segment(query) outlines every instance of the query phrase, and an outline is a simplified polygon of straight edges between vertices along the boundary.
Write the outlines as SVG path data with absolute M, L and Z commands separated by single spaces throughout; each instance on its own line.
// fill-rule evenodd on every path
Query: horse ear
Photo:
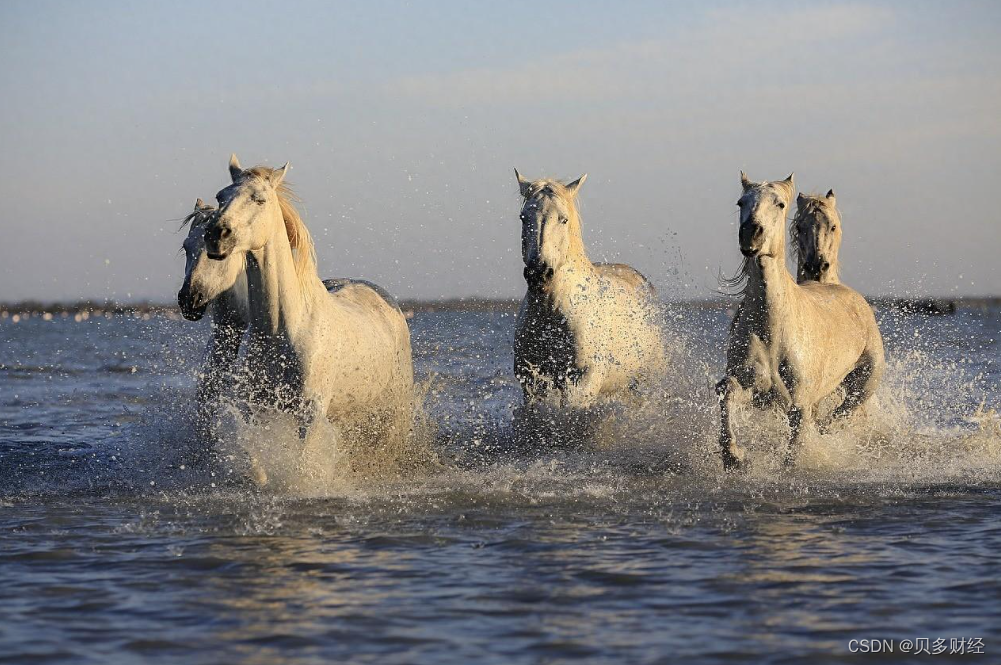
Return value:
M 243 170 L 242 169 L 239 161 L 235 153 L 232 153 L 229 163 L 229 171 L 233 182 L 236 182 L 242 174 Z
M 281 168 L 273 170 L 269 178 L 272 186 L 277 188 L 284 179 L 290 166 L 290 162 L 286 162 Z
M 780 182 L 780 184 L 784 185 L 788 192 L 788 195 L 791 199 L 793 194 L 795 193 L 794 177 L 794 173 L 790 173 L 790 174 L 787 178 Z
M 827 199 L 829 203 L 833 205 L 836 204 L 836 198 L 833 189 L 830 189 L 827 193 L 825 198 Z
M 797 205 L 801 205 L 806 201 L 806 197 L 801 193 L 800 192 L 797 196 Z
M 587 173 L 584 174 L 574 181 L 565 186 L 569 192 L 570 192 L 571 196 L 576 196 L 582 184 L 586 181 L 587 177 Z
M 206 207 L 206 205 L 204 201 L 200 197 L 196 199 L 195 205 L 195 209 L 202 209 Z
M 741 185 L 743 189 L 746 190 L 753 184 L 747 177 L 745 173 L 741 169 L 740 174 Z
M 514 170 L 519 187 L 520 192 L 523 197 L 528 198 L 531 182 L 523 177 L 517 169 L 516 167 Z

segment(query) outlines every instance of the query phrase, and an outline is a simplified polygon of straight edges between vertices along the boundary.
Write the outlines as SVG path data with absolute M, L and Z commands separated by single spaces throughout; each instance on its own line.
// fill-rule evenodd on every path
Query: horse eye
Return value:
M 559 219 L 560 223 L 565 224 L 568 222 L 568 218 L 563 216 L 560 216 Z
M 263 205 L 266 203 L 266 199 L 259 197 L 253 196 L 255 197 L 251 197 L 251 200 L 258 205 Z
M 837 225 L 832 225 L 831 229 L 832 231 L 832 232 L 837 230 Z
M 744 201 L 742 200 L 738 200 L 736 203 L 737 207 L 742 208 L 744 204 Z
M 784 209 L 786 207 L 784 202 L 780 202 L 782 201 L 778 202 L 778 206 L 780 209 Z

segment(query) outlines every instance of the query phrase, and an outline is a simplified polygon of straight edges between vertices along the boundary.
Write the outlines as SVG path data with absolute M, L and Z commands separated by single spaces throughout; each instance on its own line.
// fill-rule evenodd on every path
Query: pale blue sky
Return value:
M 199 195 L 208 199 L 226 182 L 228 153 L 236 151 L 244 164 L 292 162 L 290 180 L 304 200 L 305 219 L 316 237 L 322 276 L 359 276 L 377 281 L 401 297 L 518 296 L 522 291 L 515 165 L 527 176 L 590 177 L 581 192 L 585 239 L 593 258 L 630 262 L 648 274 L 667 295 L 711 296 L 717 271 L 737 266 L 735 209 L 740 168 L 756 179 L 779 179 L 794 169 L 801 191 L 836 190 L 844 218 L 843 280 L 873 294 L 1001 294 L 1001 223 L 997 193 L 1001 167 L 1001 3 L 697 3 L 423 2 L 401 3 L 253 2 L 6 2 L 0 3 L 0 230 L 0 300 L 99 298 L 172 300 L 183 269 L 177 223 Z

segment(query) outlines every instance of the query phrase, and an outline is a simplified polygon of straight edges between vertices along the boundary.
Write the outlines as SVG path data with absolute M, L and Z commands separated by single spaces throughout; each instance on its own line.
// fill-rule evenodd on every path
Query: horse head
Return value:
M 842 238 L 841 219 L 837 210 L 834 192 L 830 190 L 825 196 L 817 196 L 800 194 L 797 198 L 797 211 L 790 230 L 798 265 L 797 275 L 798 281 L 811 280 L 829 283 L 838 283 L 838 254 Z
M 759 182 L 750 181 L 745 174 L 741 172 L 742 195 L 736 203 L 740 210 L 739 240 L 740 250 L 745 257 L 784 257 L 785 235 L 785 218 L 795 190 L 792 173 L 783 181 Z
M 580 187 L 586 179 L 586 174 L 567 185 L 553 179 L 527 180 L 515 168 L 515 173 L 523 200 L 520 218 L 522 225 L 522 253 L 525 266 L 525 276 L 530 284 L 543 282 L 568 260 L 584 255 L 580 223 L 575 200 Z
M 241 255 L 225 261 L 213 261 L 208 256 L 205 240 L 205 230 L 218 213 L 218 209 L 204 203 L 199 197 L 192 212 L 185 218 L 184 223 L 189 225 L 189 232 L 182 245 L 186 257 L 184 281 L 177 297 L 182 314 L 187 320 L 196 321 L 201 319 L 210 303 L 233 286 L 244 269 L 244 261 Z

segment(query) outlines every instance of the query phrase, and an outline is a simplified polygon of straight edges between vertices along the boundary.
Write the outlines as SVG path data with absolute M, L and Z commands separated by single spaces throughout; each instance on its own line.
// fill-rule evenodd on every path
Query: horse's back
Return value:
M 365 280 L 350 278 L 333 278 L 323 280 L 323 284 L 329 293 L 334 294 L 348 287 L 359 287 L 366 288 L 372 291 L 377 295 L 388 305 L 397 311 L 401 311 L 399 303 L 395 297 L 382 287 L 372 282 Z
M 626 264 L 618 263 L 593 263 L 594 267 L 598 274 L 602 276 L 624 284 L 634 290 L 640 292 L 645 292 L 652 296 L 656 293 L 652 284 L 644 275 L 634 268 Z
M 855 340 L 861 335 L 866 353 L 881 360 L 884 352 L 882 338 L 872 307 L 862 295 L 853 289 L 841 283 L 829 283 L 810 281 L 799 285 L 808 300 L 812 304 L 818 326 L 823 328 L 830 337 L 843 337 L 847 340 Z
M 381 329 L 396 339 L 395 344 L 409 353 L 410 347 L 409 327 L 398 303 L 385 289 L 369 281 L 350 278 L 335 278 L 322 281 L 334 306 L 355 321 L 360 335 L 373 341 L 372 335 L 378 335 Z
M 798 285 L 811 303 L 813 307 L 823 312 L 828 312 L 833 308 L 850 313 L 865 322 L 875 324 L 875 318 L 872 308 L 863 296 L 853 289 L 841 283 L 831 283 L 815 281 L 807 281 Z
M 323 279 L 323 285 L 327 289 L 331 307 L 337 317 L 327 322 L 337 326 L 337 333 L 359 358 L 368 358 L 366 383 L 357 387 L 355 396 L 367 392 L 383 393 L 386 389 L 404 394 L 409 398 L 413 380 L 410 333 L 408 324 L 396 300 L 382 288 L 368 281 L 349 278 Z

